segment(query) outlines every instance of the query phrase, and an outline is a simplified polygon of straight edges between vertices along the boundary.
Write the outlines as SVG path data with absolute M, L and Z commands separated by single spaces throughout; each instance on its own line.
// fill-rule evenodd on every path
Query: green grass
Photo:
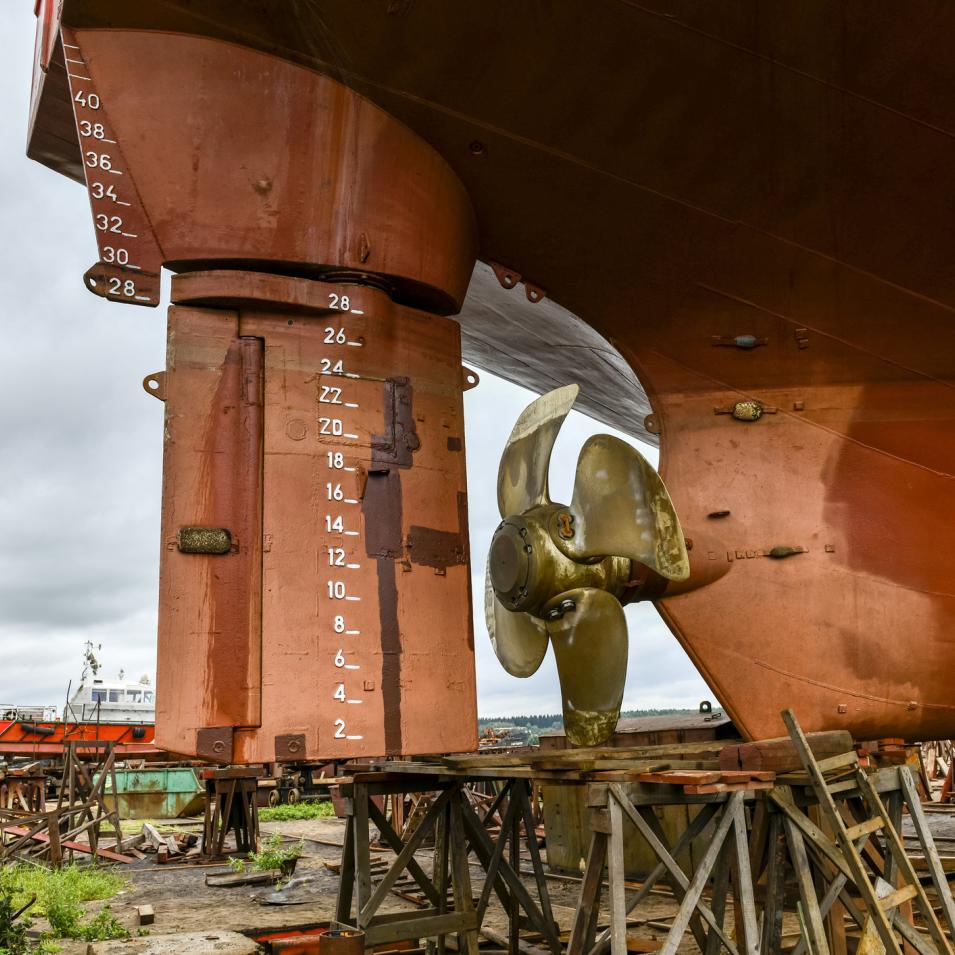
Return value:
M 334 808 L 331 802 L 300 802 L 292 805 L 281 805 L 273 807 L 267 807 L 259 809 L 259 819 L 263 822 L 303 820 L 334 816 Z
M 108 905 L 84 922 L 83 902 L 109 900 L 128 885 L 127 880 L 109 868 L 90 865 L 83 866 L 69 865 L 57 870 L 22 864 L 0 868 L 0 894 L 11 901 L 14 909 L 26 904 L 34 894 L 37 900 L 27 913 L 30 918 L 45 917 L 50 925 L 49 938 L 72 938 L 90 941 L 128 937 L 128 933 L 111 912 Z

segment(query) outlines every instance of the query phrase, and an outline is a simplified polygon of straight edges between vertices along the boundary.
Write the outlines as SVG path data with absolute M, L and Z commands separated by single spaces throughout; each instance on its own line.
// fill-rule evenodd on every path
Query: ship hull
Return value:
M 635 436 L 661 443 L 661 469 L 696 556 L 731 567 L 706 587 L 659 602 L 664 618 L 745 735 L 780 736 L 780 708 L 794 706 L 805 729 L 847 728 L 857 737 L 949 738 L 955 734 L 949 675 L 955 663 L 955 575 L 943 541 L 953 519 L 955 295 L 949 198 L 955 190 L 953 11 L 924 1 L 876 16 L 863 3 L 705 4 L 601 2 L 579 5 L 394 2 L 298 2 L 279 18 L 252 2 L 65 0 L 63 17 L 72 27 L 173 30 L 246 45 L 331 75 L 386 110 L 437 149 L 462 181 L 476 212 L 482 261 L 502 263 L 528 285 L 505 289 L 480 265 L 460 318 L 465 358 L 539 391 L 575 380 L 582 386 L 585 410 Z M 32 122 L 31 155 L 68 174 L 78 174 L 78 148 L 56 124 L 52 87 Z M 731 413 L 738 402 L 756 402 L 763 413 L 749 421 Z

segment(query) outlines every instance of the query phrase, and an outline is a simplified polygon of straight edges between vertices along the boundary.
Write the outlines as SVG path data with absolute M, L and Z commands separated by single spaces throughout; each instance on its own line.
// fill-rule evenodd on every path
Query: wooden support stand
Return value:
M 955 904 L 908 766 L 863 767 L 844 733 L 804 735 L 792 713 L 782 714 L 790 737 L 736 747 L 730 765 L 756 758 L 771 760 L 777 769 L 724 768 L 717 744 L 681 744 L 628 751 L 598 750 L 549 754 L 456 756 L 433 761 L 382 762 L 345 785 L 347 824 L 337 916 L 340 922 L 366 932 L 366 945 L 428 938 L 428 955 L 444 955 L 448 934 L 457 935 L 457 948 L 474 954 L 480 934 L 514 954 L 529 951 L 525 928 L 536 933 L 535 944 L 560 955 L 561 941 L 553 916 L 535 831 L 534 782 L 585 788 L 592 832 L 566 955 L 628 955 L 627 917 L 651 892 L 667 886 L 676 906 L 658 950 L 664 955 L 675 955 L 688 937 L 704 955 L 849 955 L 954 955 Z M 640 885 L 626 882 L 624 845 L 633 837 L 644 840 L 656 860 Z M 405 871 L 420 891 L 418 912 L 381 913 L 382 904 Z M 415 807 L 402 828 L 380 808 L 381 800 L 411 793 Z M 369 856 L 369 825 L 375 825 L 396 856 L 390 867 Z M 904 849 L 900 829 L 906 809 L 922 854 L 921 875 Z M 682 806 L 687 824 L 669 837 L 656 812 L 666 806 Z M 498 899 L 510 922 L 506 935 L 483 925 L 492 898 Z M 485 874 L 479 897 L 473 897 L 468 857 L 471 853 Z M 429 877 L 414 856 L 425 845 L 433 845 L 433 870 Z M 610 925 L 601 931 L 600 905 L 606 872 Z M 520 861 L 525 839 L 533 879 L 524 884 Z M 466 786 L 476 779 L 491 785 L 477 800 Z
M 652 806 L 682 798 L 649 792 L 628 794 L 620 783 L 595 784 L 590 787 L 592 837 L 567 955 L 597 955 L 610 949 L 612 955 L 627 955 L 626 918 L 662 878 L 669 884 L 680 906 L 661 951 L 665 955 L 674 955 L 689 927 L 701 951 L 713 955 L 723 946 L 733 955 L 757 955 L 758 934 L 743 800 L 754 794 L 739 791 L 695 798 L 704 803 L 686 831 L 670 846 Z M 625 898 L 624 847 L 624 820 L 632 824 L 651 847 L 660 861 L 628 903 Z M 688 875 L 676 860 L 692 839 L 702 839 L 706 830 L 713 830 L 706 850 L 695 872 Z M 735 945 L 723 928 L 725 902 L 732 878 L 734 904 L 741 915 L 742 938 Z M 611 927 L 595 939 L 604 866 L 608 867 Z M 703 890 L 712 877 L 711 907 L 703 902 Z
M 45 799 L 29 810 L 17 809 L 0 809 L 0 861 L 16 858 L 47 862 L 55 866 L 73 858 L 74 853 L 90 854 L 113 861 L 128 862 L 132 860 L 122 855 L 122 836 L 120 828 L 115 770 L 115 751 L 110 743 L 96 744 L 90 741 L 83 741 L 84 752 L 92 748 L 99 754 L 90 762 L 79 759 L 74 744 L 68 745 L 64 753 L 64 770 L 57 803 L 53 809 L 47 809 Z M 108 825 L 114 832 L 116 843 L 113 851 L 98 846 L 103 825 Z
M 791 955 L 847 955 L 847 918 L 857 929 L 856 955 L 951 955 L 955 924 L 955 905 L 909 767 L 902 765 L 867 773 L 852 750 L 817 760 L 791 711 L 782 714 L 803 770 L 778 779 L 772 788 L 713 793 L 673 845 L 669 844 L 652 808 L 677 801 L 698 802 L 704 797 L 677 793 L 677 787 L 596 783 L 589 785 L 592 837 L 567 955 L 627 955 L 627 916 L 661 880 L 667 881 L 679 907 L 659 952 L 674 955 L 689 930 L 703 955 L 717 955 L 723 948 L 732 955 L 776 955 L 783 950 L 783 922 L 787 885 L 796 885 L 800 934 Z M 630 900 L 625 899 L 624 848 L 626 829 L 640 833 L 659 861 Z M 904 849 L 901 834 L 903 808 L 907 810 L 928 871 L 921 879 Z M 694 871 L 685 871 L 676 860 L 692 839 L 705 841 L 706 848 Z M 610 927 L 598 936 L 596 930 L 605 866 L 608 872 Z M 728 900 L 732 898 L 735 932 L 726 929 L 724 922 Z M 938 903 L 934 907 L 923 883 L 931 884 Z
M 505 778 L 486 817 L 502 819 L 497 839 L 493 838 L 476 812 L 466 788 L 466 778 L 456 774 L 414 776 L 409 773 L 378 773 L 359 774 L 343 788 L 347 819 L 336 920 L 365 932 L 366 947 L 410 939 L 429 939 L 429 950 L 444 955 L 447 935 L 456 935 L 458 950 L 475 955 L 492 892 L 512 918 L 508 949 L 515 955 L 521 946 L 518 928 L 524 924 L 542 936 L 553 955 L 560 955 L 562 946 L 553 916 L 535 831 L 536 819 L 530 800 L 530 787 L 526 779 Z M 405 842 L 376 803 L 374 797 L 414 792 L 435 794 Z M 431 906 L 417 912 L 379 914 L 379 909 L 397 880 L 407 870 Z M 377 884 L 373 886 L 368 830 L 372 823 L 397 856 Z M 537 887 L 536 900 L 520 878 L 520 851 L 525 836 Z M 472 889 L 469 856 L 472 852 L 486 874 L 482 895 L 475 900 Z M 415 859 L 415 854 L 433 833 L 433 869 L 430 878 Z
M 203 836 L 201 846 L 202 854 L 213 859 L 223 857 L 226 838 L 230 831 L 235 833 L 236 851 L 248 853 L 256 850 L 259 832 L 258 827 L 257 801 L 258 774 L 247 769 L 222 769 L 204 770 L 201 775 L 205 786 L 205 806 Z

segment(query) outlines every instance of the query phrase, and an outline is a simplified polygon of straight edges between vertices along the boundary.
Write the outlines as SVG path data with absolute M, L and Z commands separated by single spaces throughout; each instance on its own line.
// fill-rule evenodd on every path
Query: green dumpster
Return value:
M 126 819 L 164 819 L 197 815 L 203 810 L 203 791 L 191 767 L 174 768 L 120 769 L 115 770 L 120 817 Z M 110 780 L 106 780 L 105 792 L 111 792 Z

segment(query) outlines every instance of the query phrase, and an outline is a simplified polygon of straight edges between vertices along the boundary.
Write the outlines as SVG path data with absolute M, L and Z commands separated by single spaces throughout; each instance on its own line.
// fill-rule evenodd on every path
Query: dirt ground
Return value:
M 136 906 L 150 904 L 155 912 L 155 924 L 149 928 L 152 935 L 216 929 L 227 929 L 251 935 L 269 930 L 309 926 L 334 919 L 339 877 L 326 864 L 339 864 L 345 820 L 324 818 L 261 824 L 264 838 L 275 831 L 292 840 L 305 839 L 305 854 L 299 861 L 294 878 L 311 877 L 312 881 L 295 889 L 301 902 L 293 905 L 262 904 L 255 897 L 273 891 L 268 887 L 213 888 L 206 885 L 207 874 L 224 871 L 222 867 L 175 864 L 157 865 L 154 855 L 121 869 L 131 885 L 109 903 L 114 914 L 136 934 Z M 666 928 L 652 924 L 673 916 L 677 907 L 667 894 L 652 894 L 632 915 L 643 924 L 634 930 L 648 939 L 664 937 Z M 564 932 L 570 929 L 579 888 L 579 880 L 565 877 L 548 879 L 548 888 L 556 921 Z M 485 927 L 506 937 L 508 923 L 504 912 L 494 898 L 485 919 Z M 416 910 L 413 904 L 391 894 L 379 910 L 383 913 Z M 474 896 L 479 897 L 483 883 L 481 867 L 475 864 L 470 867 Z M 87 951 L 85 943 L 63 943 L 62 955 L 80 955 Z M 427 848 L 416 855 L 419 863 L 430 873 L 432 852 Z M 389 850 L 375 854 L 389 862 L 395 857 Z M 697 951 L 688 936 L 686 951 Z M 531 876 L 525 882 L 536 897 Z M 101 903 L 90 903 L 91 912 Z
M 339 876 L 325 864 L 339 864 L 345 820 L 326 818 L 261 824 L 263 838 L 276 831 L 290 840 L 305 840 L 305 852 L 294 875 L 312 880 L 296 889 L 298 904 L 264 904 L 255 897 L 274 891 L 268 887 L 217 888 L 206 886 L 206 875 L 229 870 L 220 867 L 177 864 L 157 865 L 154 855 L 120 870 L 130 881 L 129 887 L 110 902 L 114 914 L 136 934 L 136 906 L 150 904 L 155 912 L 155 924 L 149 929 L 152 935 L 227 928 L 250 936 L 272 929 L 305 927 L 333 919 Z M 647 949 L 653 949 L 652 940 L 665 937 L 667 922 L 678 908 L 665 890 L 650 895 L 631 915 L 631 933 L 647 940 Z M 579 888 L 579 879 L 556 875 L 546 880 L 556 920 L 565 933 L 570 929 Z M 929 819 L 943 855 L 949 855 L 955 844 L 955 814 L 930 812 Z M 506 937 L 508 921 L 494 896 L 484 926 Z M 413 904 L 390 894 L 380 912 L 415 911 Z M 480 865 L 470 866 L 474 896 L 479 896 L 483 883 Z M 86 943 L 63 943 L 62 955 L 86 955 Z M 426 871 L 431 872 L 431 851 L 425 848 L 415 857 Z M 680 952 L 697 952 L 691 936 L 687 935 Z M 375 854 L 389 863 L 394 857 L 389 850 Z M 732 931 L 733 919 L 730 908 L 726 920 L 728 931 Z M 608 914 L 604 907 L 600 923 L 606 924 Z M 786 925 L 787 932 L 798 932 L 797 925 Z M 536 897 L 530 875 L 525 882 Z M 92 912 L 100 903 L 91 903 Z

